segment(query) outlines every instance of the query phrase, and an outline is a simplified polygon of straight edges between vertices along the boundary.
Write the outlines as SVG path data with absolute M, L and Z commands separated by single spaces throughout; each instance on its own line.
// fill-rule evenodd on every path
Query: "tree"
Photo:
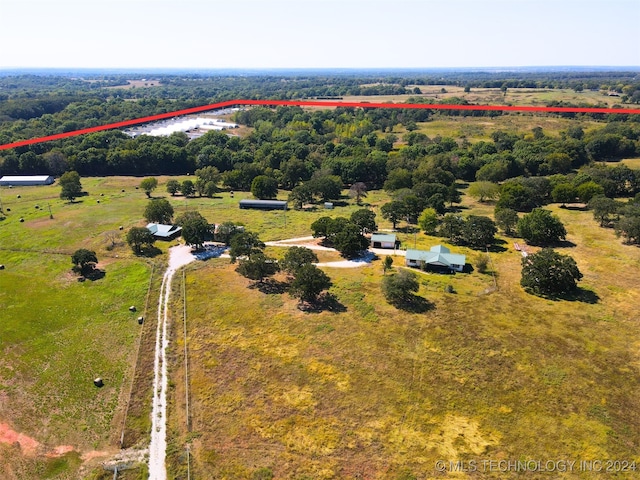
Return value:
M 497 232 L 497 228 L 494 222 L 489 217 L 483 216 L 471 215 L 467 217 L 463 230 L 463 238 L 466 243 L 473 248 L 484 248 L 491 244 L 495 241 L 495 235 Z
M 624 215 L 616 224 L 615 230 L 617 235 L 622 235 L 625 239 L 625 243 L 630 244 L 640 244 L 640 215 Z
M 539 295 L 556 295 L 571 292 L 577 288 L 577 282 L 583 277 L 577 266 L 575 261 L 570 256 L 560 254 L 549 248 L 544 248 L 537 253 L 527 256 L 522 259 L 522 270 L 521 285 L 533 293 Z
M 386 255 L 384 260 L 383 263 L 383 275 L 386 275 L 386 272 L 392 268 L 393 260 L 392 256 L 388 255 Z
M 229 221 L 226 221 L 221 224 L 217 225 L 214 235 L 215 240 L 223 243 L 228 246 L 232 237 L 242 230 L 241 226 L 237 225 L 233 222 Z
M 251 192 L 255 198 L 262 199 L 273 199 L 277 197 L 278 189 L 278 182 L 274 178 L 264 175 L 257 175 L 253 180 L 251 184 Z
M 518 215 L 516 211 L 508 208 L 496 208 L 494 211 L 494 215 L 497 226 L 503 230 L 507 235 L 513 235 L 519 219 Z
M 307 184 L 302 184 L 304 185 L 299 185 L 293 188 L 288 198 L 288 200 L 294 204 L 294 209 L 301 209 L 304 204 L 313 202 L 313 193 L 310 188 Z
M 366 209 L 361 209 L 352 213 L 350 218 L 351 222 L 352 222 L 360 227 L 362 233 L 364 234 L 373 232 L 377 230 L 377 226 L 375 220 L 376 215 L 373 211 Z
M 307 184 L 315 195 L 319 195 L 323 201 L 336 200 L 341 196 L 342 182 L 339 176 L 327 175 L 310 180 Z
M 367 188 L 365 182 L 356 182 L 349 188 L 349 196 L 356 199 L 357 205 L 361 205 L 361 201 L 362 197 L 367 197 Z
M 281 269 L 291 275 L 295 275 L 298 269 L 305 265 L 309 264 L 318 263 L 318 256 L 313 251 L 308 248 L 295 246 L 287 249 L 287 250 L 283 258 L 280 262 Z
M 437 227 L 439 223 L 438 216 L 437 212 L 432 208 L 425 208 L 418 219 L 418 226 L 423 230 L 425 234 L 430 235 L 435 235 Z
M 616 214 L 620 207 L 618 202 L 603 195 L 599 195 L 592 197 L 588 204 L 588 206 L 593 212 L 594 219 L 599 221 L 601 227 L 604 227 L 610 224 L 614 220 L 610 217 Z
M 446 214 L 443 219 L 438 230 L 438 234 L 443 237 L 448 238 L 451 243 L 460 243 L 463 239 L 465 224 L 465 220 L 460 215 L 454 214 Z
M 351 258 L 357 256 L 362 251 L 367 249 L 369 245 L 368 239 L 362 235 L 360 227 L 353 223 L 349 222 L 335 234 L 333 240 L 333 245 L 344 257 Z
M 329 289 L 332 284 L 330 278 L 321 270 L 313 264 L 305 264 L 297 270 L 294 278 L 289 287 L 289 291 L 290 295 L 301 300 L 303 302 L 315 302 L 320 294 L 325 290 Z
M 231 263 L 234 263 L 238 257 L 250 257 L 258 253 L 262 253 L 262 249 L 264 249 L 265 245 L 259 238 L 257 233 L 247 231 L 236 234 L 231 238 L 230 245 L 229 254 L 231 258 Z
M 59 183 L 62 189 L 60 194 L 60 198 L 64 200 L 69 200 L 69 202 L 73 202 L 77 197 L 81 195 L 82 191 L 82 187 L 79 174 L 74 171 L 65 172 L 59 179 Z
M 144 217 L 149 223 L 170 224 L 173 217 L 174 209 L 167 199 L 151 199 L 145 208 Z
M 558 203 L 562 203 L 563 207 L 567 203 L 575 201 L 577 195 L 576 190 L 571 183 L 565 182 L 567 183 L 560 183 L 555 186 L 552 191 L 551 194 L 553 201 Z
M 536 208 L 530 213 L 525 215 L 518 221 L 517 228 L 519 235 L 524 238 L 526 242 L 535 245 L 550 245 L 566 238 L 566 231 L 564 226 L 558 217 L 547 210 Z
M 477 181 L 470 185 L 468 190 L 468 194 L 473 197 L 478 199 L 478 201 L 483 202 L 487 200 L 495 200 L 499 195 L 499 186 L 495 183 L 488 181 Z
M 170 193 L 173 197 L 179 190 L 180 192 L 180 184 L 177 180 L 173 179 L 169 179 L 166 185 L 166 189 L 168 193 Z
M 333 223 L 333 218 L 326 216 L 324 216 L 319 218 L 310 225 L 310 227 L 313 232 L 312 236 L 316 238 L 323 237 L 327 238 L 330 233 L 330 229 Z
M 135 254 L 141 254 L 145 248 L 151 248 L 155 241 L 155 237 L 147 228 L 143 227 L 133 227 L 127 232 L 126 239 L 127 243 L 132 249 Z
M 200 179 L 202 179 L 205 183 L 212 182 L 216 185 L 221 181 L 221 175 L 218 169 L 214 166 L 206 166 L 195 171 L 195 175 Z
M 71 261 L 74 266 L 73 269 L 75 272 L 80 273 L 84 276 L 94 270 L 95 266 L 98 262 L 98 260 L 95 252 L 87 249 L 78 249 L 72 254 Z
M 210 227 L 208 222 L 198 211 L 187 211 L 176 218 L 176 224 L 182 227 L 181 233 L 182 237 L 188 245 L 193 245 L 197 248 L 201 248 L 210 232 Z
M 256 280 L 263 283 L 265 277 L 271 276 L 278 272 L 280 268 L 277 261 L 270 257 L 265 256 L 261 251 L 249 257 L 240 260 L 239 265 L 235 270 L 243 276 L 252 280 Z
M 180 190 L 183 196 L 188 197 L 192 196 L 195 192 L 195 187 L 193 181 L 189 180 L 185 180 L 181 183 Z
M 600 185 L 593 181 L 588 181 L 576 187 L 576 193 L 581 202 L 587 203 L 595 196 L 600 195 L 604 195 L 604 188 Z
M 158 181 L 157 179 L 153 177 L 149 177 L 142 180 L 140 184 L 140 188 L 144 191 L 148 198 L 151 198 L 151 193 L 156 189 L 158 185 Z
M 383 218 L 391 222 L 395 231 L 398 221 L 402 219 L 404 215 L 404 203 L 397 200 L 384 204 L 381 208 L 381 213 Z
M 415 273 L 405 269 L 401 269 L 399 272 L 384 278 L 382 282 L 382 291 L 385 298 L 388 302 L 394 305 L 405 303 L 410 303 L 414 297 L 414 293 L 419 290 L 419 284 Z

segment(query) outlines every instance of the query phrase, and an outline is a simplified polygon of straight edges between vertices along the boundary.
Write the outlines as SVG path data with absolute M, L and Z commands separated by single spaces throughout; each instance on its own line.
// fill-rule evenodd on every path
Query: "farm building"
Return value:
M 20 176 L 10 176 L 6 175 L 0 178 L 0 186 L 22 186 L 45 185 L 50 185 L 54 183 L 54 176 L 44 175 Z
M 406 252 L 406 265 L 426 269 L 430 268 L 436 270 L 445 270 L 462 272 L 466 263 L 466 256 L 459 254 L 452 254 L 448 248 L 441 245 L 433 246 L 429 251 L 409 249 Z
M 177 226 L 153 223 L 149 223 L 146 227 L 154 236 L 155 238 L 165 240 L 171 240 L 175 238 L 180 235 L 182 228 Z
M 276 209 L 283 210 L 287 210 L 287 201 L 269 200 L 256 200 L 244 199 L 239 201 L 239 207 L 242 209 L 258 209 L 271 210 Z
M 395 234 L 391 234 L 373 233 L 371 237 L 371 247 L 375 248 L 392 249 L 396 248 L 399 243 L 397 239 Z

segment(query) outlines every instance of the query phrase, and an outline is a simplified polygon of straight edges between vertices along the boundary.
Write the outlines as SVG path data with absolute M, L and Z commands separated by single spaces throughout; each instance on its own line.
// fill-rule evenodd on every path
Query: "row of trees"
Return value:
M 342 256 L 349 258 L 355 257 L 368 248 L 369 240 L 363 235 L 377 230 L 377 226 L 375 222 L 375 213 L 366 209 L 361 209 L 352 213 L 351 218 L 339 217 L 333 218 L 326 216 L 319 218 L 311 224 L 313 236 L 317 238 L 322 237 L 324 246 L 330 246 L 339 251 Z
M 328 276 L 312 263 L 318 263 L 318 258 L 312 250 L 304 247 L 289 247 L 280 263 L 274 258 L 266 256 L 263 250 L 265 245 L 255 233 L 246 231 L 236 234 L 231 238 L 229 251 L 232 263 L 239 262 L 236 271 L 246 278 L 263 283 L 265 279 L 274 275 L 282 270 L 287 276 L 287 290 L 290 295 L 304 303 L 312 303 L 317 301 L 322 292 L 330 288 L 331 282 Z

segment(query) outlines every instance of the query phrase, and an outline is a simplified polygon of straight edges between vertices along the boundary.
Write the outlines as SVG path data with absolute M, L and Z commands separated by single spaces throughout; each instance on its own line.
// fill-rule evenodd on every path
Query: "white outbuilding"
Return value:
M 44 185 L 50 185 L 54 183 L 54 176 L 44 175 L 20 176 L 14 176 L 6 175 L 1 177 L 0 178 L 0 186 L 21 186 Z

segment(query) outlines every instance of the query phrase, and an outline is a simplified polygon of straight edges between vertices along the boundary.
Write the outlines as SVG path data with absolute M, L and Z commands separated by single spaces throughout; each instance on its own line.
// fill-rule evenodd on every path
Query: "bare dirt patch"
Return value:
M 18 443 L 23 453 L 30 456 L 35 455 L 41 445 L 38 441 L 24 434 L 19 433 L 10 428 L 9 424 L 0 423 L 0 443 L 4 443 L 12 445 Z

